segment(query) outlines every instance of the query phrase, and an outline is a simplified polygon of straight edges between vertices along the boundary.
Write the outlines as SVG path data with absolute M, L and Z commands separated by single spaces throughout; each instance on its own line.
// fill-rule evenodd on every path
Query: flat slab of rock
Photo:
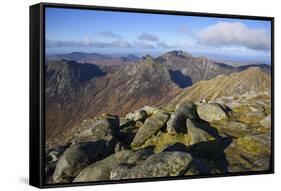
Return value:
M 88 166 L 79 173 L 76 177 L 73 182 L 77 182 L 96 181 L 109 180 L 111 175 L 112 177 L 114 173 L 113 171 L 121 165 L 127 165 L 129 166 L 136 165 L 148 158 L 150 155 L 154 154 L 152 150 L 153 149 L 142 149 L 135 152 L 134 152 L 130 150 L 124 150 L 111 155 L 108 157 L 100 161 L 94 163 Z
M 154 115 L 153 115 L 145 120 L 145 122 L 141 128 L 138 131 L 131 145 L 132 147 L 136 147 L 140 146 L 145 143 L 146 139 L 147 140 L 157 133 L 164 125 L 168 120 L 169 118 L 169 113 L 164 112 L 160 112 Z
M 179 176 L 184 175 L 187 170 L 188 167 L 192 160 L 192 156 L 189 154 L 185 152 L 160 152 L 162 153 L 155 154 L 146 159 L 145 161 L 131 168 L 129 168 L 121 167 L 120 169 L 116 169 L 115 175 L 110 178 L 114 180 L 124 179 L 139 178 L 160 177 L 175 176 Z
M 208 103 L 206 104 L 198 105 L 197 108 L 197 112 L 200 118 L 204 120 L 209 122 L 214 121 L 218 121 L 224 119 L 228 117 L 228 115 L 224 108 L 224 107 L 217 103 Z

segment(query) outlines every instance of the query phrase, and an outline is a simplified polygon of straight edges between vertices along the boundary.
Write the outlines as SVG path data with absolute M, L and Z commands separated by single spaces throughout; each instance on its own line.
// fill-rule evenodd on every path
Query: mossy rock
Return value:
M 251 154 L 257 155 L 262 154 L 268 154 L 270 152 L 270 148 L 269 148 L 263 144 L 253 139 L 253 138 L 249 136 L 245 136 L 241 138 L 239 138 L 237 139 L 237 143 L 238 147 Z
M 233 110 L 234 112 L 242 114 L 245 113 L 251 112 L 251 110 L 249 106 L 245 105 L 243 105 L 233 108 Z
M 265 112 L 249 112 L 247 113 L 248 112 L 244 113 L 245 114 L 241 115 L 239 119 L 241 119 L 239 120 L 247 124 L 256 124 L 260 122 L 260 121 L 266 117 L 264 113 Z
M 188 134 L 184 134 L 172 135 L 168 133 L 165 133 L 163 132 L 152 138 L 146 141 L 144 145 L 142 145 L 142 148 L 144 148 L 148 146 L 155 146 L 154 151 L 157 152 L 161 151 L 165 146 L 176 143 L 181 143 L 188 146 L 189 144 L 190 146 L 191 138 Z
M 265 106 L 264 109 L 265 114 L 266 112 L 266 115 L 271 115 L 271 106 Z

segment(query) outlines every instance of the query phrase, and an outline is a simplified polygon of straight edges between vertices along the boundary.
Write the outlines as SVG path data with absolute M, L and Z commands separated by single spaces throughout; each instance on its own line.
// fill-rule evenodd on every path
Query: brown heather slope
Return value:
M 81 123 L 84 119 L 106 113 L 121 115 L 137 109 L 147 104 L 152 105 L 156 104 L 161 99 L 177 88 L 174 83 L 170 80 L 169 72 L 166 66 L 159 63 L 154 62 L 152 58 L 148 56 L 141 61 L 135 64 L 127 65 L 121 68 L 114 73 L 108 73 L 106 76 L 102 75 L 91 74 L 90 77 L 82 81 L 79 77 L 84 68 L 84 64 L 77 64 L 81 67 L 78 73 L 73 71 L 69 61 L 53 61 L 47 64 L 47 74 L 48 74 L 46 91 L 47 99 L 47 110 L 46 114 L 47 132 L 47 145 L 55 140 L 59 140 L 63 133 L 67 133 L 71 128 Z
M 258 92 L 266 92 L 271 93 L 271 77 L 266 73 L 262 71 L 262 69 L 255 67 L 251 67 L 246 70 L 241 72 L 237 72 L 233 73 L 228 76 L 224 75 L 220 75 L 213 79 L 209 80 L 203 80 L 184 90 L 176 91 L 178 92 L 173 92 L 170 96 L 175 98 L 171 102 L 175 103 L 186 100 L 201 101 L 204 99 L 207 101 L 211 101 L 217 98 L 224 96 L 231 96 L 240 95 L 251 91 Z M 165 100 L 162 102 L 168 102 L 171 100 Z

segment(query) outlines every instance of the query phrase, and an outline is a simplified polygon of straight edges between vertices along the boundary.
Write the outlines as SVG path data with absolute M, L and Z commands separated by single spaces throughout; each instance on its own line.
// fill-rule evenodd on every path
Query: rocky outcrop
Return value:
M 138 131 L 131 145 L 132 147 L 136 147 L 140 146 L 145 143 L 145 141 L 152 137 L 154 135 L 163 127 L 169 118 L 169 113 L 164 112 L 160 112 L 148 118 L 143 125 Z
M 234 97 L 221 97 L 210 103 L 196 103 L 189 101 L 181 102 L 177 105 L 153 106 L 146 106 L 119 117 L 114 115 L 106 114 L 85 120 L 76 128 L 79 130 L 69 142 L 60 147 L 54 147 L 46 151 L 46 183 L 61 183 L 114 180 L 174 176 L 182 176 L 226 173 L 231 172 L 267 171 L 271 166 L 271 100 L 267 93 L 249 93 Z

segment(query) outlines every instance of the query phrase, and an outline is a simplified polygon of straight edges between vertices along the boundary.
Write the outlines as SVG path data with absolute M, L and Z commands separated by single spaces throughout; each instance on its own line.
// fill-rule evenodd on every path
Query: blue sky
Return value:
M 63 8 L 46 8 L 46 48 L 47 54 L 66 53 L 77 51 L 88 52 L 95 52 L 105 54 L 135 54 L 139 56 L 149 53 L 155 56 L 168 51 L 177 49 L 181 49 L 196 55 L 201 55 L 218 58 L 229 59 L 240 61 L 250 61 L 270 63 L 270 22 L 266 21 L 215 18 L 152 14 L 146 14 L 104 11 L 71 9 Z

